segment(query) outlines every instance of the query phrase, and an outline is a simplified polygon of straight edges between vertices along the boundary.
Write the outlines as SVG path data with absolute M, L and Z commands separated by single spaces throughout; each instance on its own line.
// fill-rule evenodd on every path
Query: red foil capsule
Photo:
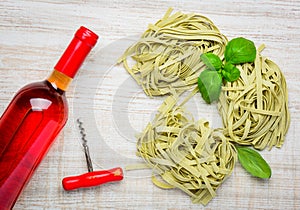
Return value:
M 78 70 L 81 65 L 92 48 L 96 43 L 99 36 L 95 34 L 95 33 L 88 29 L 82 26 L 77 30 L 77 31 L 74 36 L 74 37 L 68 47 L 63 54 L 60 59 L 57 63 L 54 69 L 72 78 L 74 77 Z

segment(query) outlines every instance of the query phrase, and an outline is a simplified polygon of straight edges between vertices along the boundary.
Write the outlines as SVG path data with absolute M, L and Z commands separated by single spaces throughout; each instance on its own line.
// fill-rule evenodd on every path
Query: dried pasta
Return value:
M 251 145 L 258 149 L 263 149 L 267 147 L 270 149 L 274 146 L 281 147 L 283 143 L 285 135 L 289 127 L 290 119 L 288 108 L 288 96 L 285 78 L 277 65 L 273 62 L 260 54 L 263 48 L 263 46 L 257 51 L 259 52 L 254 63 L 248 63 L 237 67 L 240 69 L 241 75 L 237 81 L 226 83 L 220 96 L 218 105 L 220 114 L 222 118 L 224 126 L 224 131 L 232 140 L 241 145 Z
M 188 90 L 197 84 L 197 79 L 201 70 L 205 67 L 203 63 L 199 62 L 199 58 L 202 53 L 208 52 L 212 52 L 218 55 L 223 56 L 224 51 L 227 41 L 226 37 L 222 35 L 214 24 L 206 17 L 196 14 L 184 14 L 180 12 L 171 15 L 172 9 L 169 9 L 161 20 L 154 24 L 150 24 L 138 42 L 127 49 L 121 58 L 119 58 L 118 63 L 123 62 L 124 68 L 129 72 L 139 85 L 141 85 L 145 93 L 150 96 L 170 94 L 174 90 L 178 93 Z M 128 61 L 130 56 L 136 62 L 131 68 Z
M 260 47 L 254 63 L 247 63 L 237 66 L 241 73 L 239 80 L 232 82 L 227 82 L 222 89 L 218 104 L 218 109 L 223 121 L 224 128 L 213 129 L 209 127 L 209 123 L 205 120 L 194 121 L 193 117 L 182 107 L 197 91 L 197 80 L 200 73 L 205 67 L 200 60 L 200 54 L 207 52 L 211 52 L 223 58 L 225 47 L 227 43 L 227 39 L 210 20 L 203 16 L 196 14 L 184 14 L 180 12 L 171 15 L 172 9 L 169 9 L 161 20 L 154 24 L 149 26 L 137 43 L 127 49 L 118 62 L 123 64 L 125 68 L 142 88 L 148 96 L 169 95 L 159 109 L 155 118 L 138 137 L 137 148 L 137 154 L 144 159 L 148 166 L 156 172 L 151 179 L 155 185 L 164 189 L 179 188 L 190 196 L 194 203 L 201 203 L 205 205 L 216 195 L 216 190 L 231 173 L 237 160 L 237 153 L 234 144 L 251 145 L 257 149 L 279 147 L 283 144 L 284 138 L 289 126 L 290 118 L 288 108 L 288 99 L 285 79 L 281 71 L 275 63 L 261 55 L 263 47 Z M 178 105 L 178 98 L 183 92 L 194 89 L 184 101 Z M 130 66 L 129 57 L 133 58 L 134 65 Z M 131 170 L 139 167 L 132 166 Z
M 152 179 L 153 183 L 162 188 L 167 189 L 175 187 L 180 189 L 189 195 L 194 203 L 200 203 L 205 205 L 216 195 L 215 191 L 232 171 L 234 167 L 237 157 L 237 153 L 233 145 L 228 138 L 223 135 L 218 129 L 210 129 L 208 121 L 202 120 L 194 122 L 191 115 L 187 113 L 182 106 L 176 106 L 177 99 L 173 96 L 169 96 L 161 106 L 153 122 L 149 124 L 138 138 L 137 148 L 139 157 L 140 156 L 154 169 L 157 174 Z M 163 180 L 158 181 L 157 177 Z

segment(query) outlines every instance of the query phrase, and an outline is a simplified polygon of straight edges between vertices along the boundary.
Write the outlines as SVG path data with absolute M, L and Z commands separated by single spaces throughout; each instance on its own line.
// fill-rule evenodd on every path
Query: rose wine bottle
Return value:
M 55 139 L 67 121 L 68 115 L 68 109 L 65 92 L 73 78 L 88 54 L 97 41 L 98 37 L 95 33 L 84 27 L 80 27 L 71 42 L 47 79 L 43 81 L 30 84 L 19 90 L 12 100 L 0 119 L 0 209 L 11 209 L 13 206 L 22 190 L 49 149 Z

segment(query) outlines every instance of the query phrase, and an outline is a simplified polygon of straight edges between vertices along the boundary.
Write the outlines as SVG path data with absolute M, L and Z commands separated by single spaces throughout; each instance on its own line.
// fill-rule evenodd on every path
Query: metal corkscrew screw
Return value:
M 77 120 L 77 121 L 81 136 L 82 144 L 84 151 L 87 164 L 88 171 L 89 172 L 84 174 L 76 176 L 65 177 L 62 181 L 63 188 L 66 190 L 72 190 L 76 189 L 81 188 L 91 187 L 103 184 L 108 182 L 119 181 L 123 179 L 123 172 L 122 168 L 118 167 L 107 170 L 93 171 L 93 167 L 87 142 L 85 130 L 83 126 L 83 122 L 78 119 Z
M 81 119 L 77 119 L 78 126 L 80 131 L 81 136 L 82 144 L 84 150 L 86 161 L 87 162 L 88 172 L 92 172 L 93 171 L 93 167 L 90 155 L 89 148 L 87 144 L 85 129 L 84 129 L 82 121 L 79 120 Z

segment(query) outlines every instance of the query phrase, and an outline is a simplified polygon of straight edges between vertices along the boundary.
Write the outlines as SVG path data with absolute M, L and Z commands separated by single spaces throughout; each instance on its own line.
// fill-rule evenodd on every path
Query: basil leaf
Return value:
M 252 149 L 245 147 L 237 147 L 238 154 L 238 158 L 242 166 L 251 174 L 256 177 L 263 178 L 270 178 L 271 176 L 271 169 L 269 165 L 268 164 L 258 152 Z
M 198 86 L 203 99 L 208 103 L 210 103 L 216 100 L 218 100 L 221 90 L 222 82 L 222 78 L 220 74 L 216 71 L 212 70 L 204 70 L 200 75 L 198 79 Z
M 240 37 L 239 38 L 231 39 L 226 46 L 224 54 L 225 58 L 226 61 L 231 63 L 234 64 L 239 64 L 248 62 L 252 62 L 255 60 L 256 54 L 256 50 L 255 46 L 253 42 L 247 39 Z
M 204 63 L 210 70 L 217 70 L 218 72 L 219 68 L 220 70 L 222 66 L 222 62 L 221 60 L 218 56 L 212 53 L 203 53 L 205 54 L 201 54 L 200 58 Z
M 236 80 L 240 77 L 240 71 L 237 67 L 230 63 L 225 63 L 224 68 L 221 72 L 223 77 L 224 77 L 226 81 L 231 82 L 235 81 Z

